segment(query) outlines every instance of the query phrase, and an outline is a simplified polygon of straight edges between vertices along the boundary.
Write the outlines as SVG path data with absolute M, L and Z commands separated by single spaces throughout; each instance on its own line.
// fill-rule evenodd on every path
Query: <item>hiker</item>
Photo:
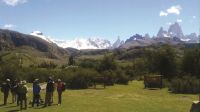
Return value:
M 51 106 L 53 99 L 52 101 L 53 97 L 54 87 L 54 82 L 52 78 L 53 77 L 49 77 L 46 87 L 46 91 L 45 102 L 45 106 L 44 104 L 45 108 L 47 106 Z
M 20 80 L 17 81 L 16 94 L 17 102 L 17 106 L 19 106 L 19 94 L 18 89 L 20 85 Z
M 21 109 L 22 111 L 23 107 L 23 102 L 25 107 L 24 108 L 25 109 L 27 109 L 27 98 L 26 93 L 27 95 L 28 90 L 26 86 L 26 81 L 24 80 L 25 81 L 21 81 L 19 86 L 18 89 L 19 100 L 20 106 L 20 111 Z
M 6 79 L 6 83 L 3 83 L 1 88 L 1 92 L 3 92 L 4 96 L 4 105 L 7 105 L 7 101 L 9 94 L 10 89 L 11 87 L 10 83 L 10 79 Z
M 15 103 L 17 100 L 17 89 L 19 85 L 17 80 L 16 80 L 12 82 L 11 87 L 12 101 L 12 103 Z
M 40 92 L 41 88 L 39 84 L 39 79 L 35 79 L 33 83 L 33 99 L 32 106 L 33 108 L 35 103 L 37 104 L 37 108 L 39 106 L 40 94 Z
M 62 95 L 62 93 L 65 89 L 65 84 L 60 80 L 62 79 L 58 79 L 57 85 L 58 99 L 58 105 L 61 105 Z

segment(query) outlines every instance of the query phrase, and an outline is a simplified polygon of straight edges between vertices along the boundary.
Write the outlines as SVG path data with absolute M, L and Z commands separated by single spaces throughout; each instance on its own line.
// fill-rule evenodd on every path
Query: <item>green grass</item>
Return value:
M 47 53 L 48 52 L 41 52 L 33 48 L 25 46 L 21 46 L 23 47 L 20 47 L 10 51 L 0 51 L 0 59 L 1 57 L 3 61 L 8 62 L 14 61 L 15 62 L 19 62 L 20 58 L 22 62 L 22 66 L 24 67 L 28 67 L 33 64 L 37 65 L 42 63 L 43 62 L 52 62 L 58 65 L 59 67 L 67 63 L 68 58 L 66 57 L 68 56 L 59 57 L 58 59 L 54 59 L 48 58 Z
M 143 83 L 140 81 L 132 81 L 128 86 L 126 85 L 117 85 L 109 87 L 105 89 L 100 89 L 94 90 L 96 89 L 74 90 L 66 90 L 63 95 L 63 102 L 61 106 L 56 106 L 57 100 L 57 94 L 55 91 L 54 103 L 55 105 L 45 108 L 31 108 L 29 104 L 27 112 L 189 112 L 191 105 L 193 100 L 197 99 L 197 95 L 181 94 L 174 94 L 170 93 L 167 89 L 161 89 L 153 90 L 143 89 Z M 8 106 L 1 106 L 0 109 L 1 112 L 7 112 L 5 111 L 11 112 L 14 110 L 20 109 L 13 104 L 9 104 Z M 29 100 L 31 100 L 31 92 L 29 92 Z M 1 99 L 0 103 L 2 104 L 2 92 L 0 100 Z M 42 97 L 44 97 L 44 90 L 42 93 Z

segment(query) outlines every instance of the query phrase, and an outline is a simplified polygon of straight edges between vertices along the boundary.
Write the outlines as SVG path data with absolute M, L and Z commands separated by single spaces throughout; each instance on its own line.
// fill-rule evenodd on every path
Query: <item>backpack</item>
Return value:
M 51 81 L 47 83 L 46 90 L 48 92 L 53 92 L 54 90 L 54 82 Z
M 3 83 L 1 87 L 1 92 L 6 92 L 7 91 L 8 92 L 10 88 L 10 87 L 7 83 Z
M 5 88 L 6 84 L 4 82 L 1 86 L 1 92 L 4 92 L 5 90 Z
M 64 83 L 62 83 L 62 91 L 65 91 L 66 89 L 66 84 Z
M 27 92 L 27 87 L 23 85 L 24 86 L 19 86 L 18 91 L 19 94 L 26 94 Z

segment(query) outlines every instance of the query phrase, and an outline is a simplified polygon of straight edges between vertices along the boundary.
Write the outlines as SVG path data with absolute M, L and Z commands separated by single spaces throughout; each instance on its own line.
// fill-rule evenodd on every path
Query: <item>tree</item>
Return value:
M 187 74 L 190 74 L 197 77 L 200 77 L 199 75 L 200 73 L 200 49 L 198 48 L 194 48 L 196 49 L 189 49 L 185 50 L 184 55 L 182 61 L 182 67 L 181 67 L 183 72 Z
M 105 55 L 103 59 L 104 60 L 101 60 L 98 70 L 101 71 L 111 70 L 115 70 L 117 67 L 117 65 L 113 56 L 109 55 Z
M 159 73 L 164 76 L 164 77 L 169 79 L 174 78 L 172 77 L 176 74 L 177 68 L 176 54 L 173 48 L 167 45 L 165 46 L 164 46 L 159 49 L 158 50 L 149 52 L 147 56 L 147 60 L 149 71 L 155 73 Z
M 68 65 L 75 65 L 74 55 L 73 57 L 72 54 L 69 58 L 68 63 Z
M 145 63 L 145 59 L 143 58 L 136 58 L 135 60 L 134 58 L 133 65 L 133 70 L 135 75 L 133 76 L 139 76 L 143 75 L 147 73 L 147 64 Z

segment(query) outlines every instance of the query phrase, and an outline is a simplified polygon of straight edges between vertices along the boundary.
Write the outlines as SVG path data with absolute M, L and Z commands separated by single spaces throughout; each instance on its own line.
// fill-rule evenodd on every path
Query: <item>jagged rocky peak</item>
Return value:
M 147 38 L 151 38 L 149 34 L 147 32 L 144 37 Z
M 168 33 L 171 37 L 175 37 L 182 38 L 184 37 L 184 35 L 182 31 L 182 29 L 178 22 L 173 23 L 175 24 L 170 25 L 169 30 L 168 28 Z
M 124 41 L 120 39 L 119 35 L 117 39 L 114 43 L 113 42 L 112 48 L 117 48 L 123 44 L 124 44 Z
M 145 39 L 142 35 L 138 34 L 136 34 L 134 35 L 128 39 L 127 39 L 125 43 L 127 42 L 139 40 L 144 40 Z
M 192 33 L 190 34 L 185 36 L 185 38 L 198 38 L 197 34 L 196 33 Z
M 163 27 L 161 27 L 158 32 L 157 35 L 157 37 L 169 37 L 168 32 L 163 29 Z

